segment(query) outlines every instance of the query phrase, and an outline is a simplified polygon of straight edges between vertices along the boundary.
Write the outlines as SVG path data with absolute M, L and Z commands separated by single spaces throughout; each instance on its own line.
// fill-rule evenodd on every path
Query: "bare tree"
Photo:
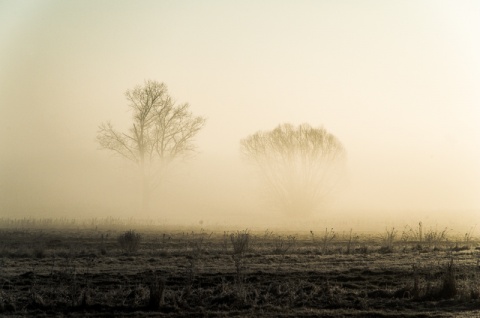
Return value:
M 338 139 L 323 128 L 313 128 L 306 124 L 295 127 L 290 124 L 283 124 L 270 131 L 265 132 L 261 131 L 241 140 L 241 151 L 245 159 L 256 167 L 266 186 L 268 197 L 272 199 L 272 205 L 290 215 L 306 215 L 310 214 L 330 197 L 332 191 L 336 189 L 339 183 L 343 179 L 345 170 L 346 152 Z
M 116 131 L 110 122 L 102 123 L 99 127 L 97 140 L 102 148 L 110 150 L 136 164 L 139 168 L 142 179 L 142 209 L 145 213 L 148 209 L 151 190 L 158 185 L 160 172 L 176 159 L 184 158 L 192 154 L 196 150 L 192 140 L 205 124 L 205 118 L 193 115 L 190 111 L 187 103 L 177 105 L 168 92 L 167 85 L 154 81 L 146 81 L 143 86 L 137 86 L 132 90 L 128 90 L 125 94 L 132 112 L 132 125 L 127 133 Z

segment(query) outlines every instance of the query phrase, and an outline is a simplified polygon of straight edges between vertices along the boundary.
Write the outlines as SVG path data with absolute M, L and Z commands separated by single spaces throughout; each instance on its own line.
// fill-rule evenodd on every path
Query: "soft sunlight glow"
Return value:
M 480 100 L 480 4 L 476 1 L 340 1 L 245 2 L 181 1 L 1 1 L 0 9 L 0 217 L 104 215 L 138 216 L 139 194 L 134 167 L 98 150 L 95 137 L 99 123 L 109 120 L 121 130 L 131 123 L 124 92 L 149 79 L 164 82 L 178 101 L 189 103 L 193 112 L 207 118 L 205 127 L 194 140 L 200 154 L 176 169 L 153 201 L 160 218 L 192 222 L 207 219 L 235 222 L 239 216 L 269 219 L 269 212 L 260 208 L 255 199 L 255 185 L 239 157 L 239 140 L 257 131 L 270 129 L 284 122 L 325 127 L 341 140 L 346 150 L 349 175 L 348 186 L 322 215 L 368 217 L 375 214 L 390 219 L 429 217 L 440 222 L 461 219 L 469 224 L 480 221 Z

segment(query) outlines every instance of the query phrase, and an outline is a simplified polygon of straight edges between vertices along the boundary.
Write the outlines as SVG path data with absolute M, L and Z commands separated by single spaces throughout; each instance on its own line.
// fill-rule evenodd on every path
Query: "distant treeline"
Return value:
M 107 217 L 103 218 L 88 218 L 84 219 L 66 218 L 39 218 L 30 217 L 26 218 L 0 218 L 0 228 L 5 229 L 73 229 L 111 228 L 124 228 L 135 227 L 139 228 L 165 225 L 165 220 L 122 218 Z

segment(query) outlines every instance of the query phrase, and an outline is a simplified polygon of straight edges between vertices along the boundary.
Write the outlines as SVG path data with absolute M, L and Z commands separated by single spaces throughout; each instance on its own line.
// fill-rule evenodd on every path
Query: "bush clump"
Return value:
M 129 230 L 121 234 L 118 238 L 118 242 L 123 251 L 130 254 L 136 252 L 139 248 L 142 238 L 141 234 L 137 233 L 133 230 Z

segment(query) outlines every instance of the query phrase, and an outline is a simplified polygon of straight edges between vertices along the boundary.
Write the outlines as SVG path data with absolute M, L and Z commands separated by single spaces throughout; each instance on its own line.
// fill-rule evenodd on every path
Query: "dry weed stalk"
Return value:
M 451 298 L 457 295 L 458 292 L 456 276 L 456 271 L 453 256 L 445 266 L 445 270 L 444 274 L 442 278 L 442 284 L 439 297 L 447 299 Z
M 328 228 L 325 228 L 325 231 L 323 236 L 320 241 L 321 245 L 321 252 L 322 254 L 326 254 L 329 250 L 329 246 L 336 237 L 336 234 L 332 227 L 329 231 Z M 310 235 L 313 243 L 315 244 L 316 241 L 314 232 L 310 229 Z
M 165 303 L 165 291 L 166 283 L 165 279 L 161 278 L 159 278 L 155 275 L 152 280 L 149 286 L 150 295 L 149 298 L 149 303 L 148 307 L 152 310 L 157 310 L 161 308 Z
M 351 254 L 352 252 L 352 246 L 358 242 L 359 238 L 358 234 L 352 233 L 353 231 L 354 230 L 350 229 L 349 236 L 347 243 L 346 255 L 347 254 Z
M 321 243 L 322 243 L 322 254 L 327 254 L 329 247 L 333 240 L 335 239 L 336 235 L 332 227 L 329 231 L 326 227 Z
M 203 230 L 198 234 L 192 233 L 191 239 L 187 244 L 188 251 L 187 254 L 188 267 L 187 280 L 189 288 L 192 286 L 195 277 L 198 271 L 199 264 L 202 260 L 203 254 L 206 252 L 204 247 L 206 238 L 210 238 L 213 233 L 207 235 Z

